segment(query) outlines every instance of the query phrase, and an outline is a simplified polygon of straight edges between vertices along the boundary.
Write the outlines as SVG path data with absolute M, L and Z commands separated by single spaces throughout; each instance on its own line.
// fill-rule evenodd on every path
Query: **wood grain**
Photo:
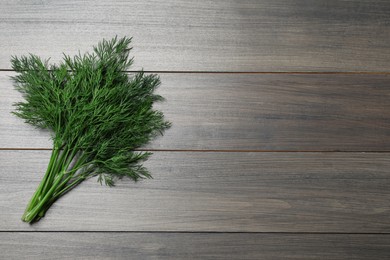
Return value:
M 101 187 L 94 179 L 87 181 L 55 203 L 43 221 L 31 226 L 21 222 L 20 218 L 28 201 L 43 175 L 49 159 L 50 151 L 0 151 L 0 230 L 28 231 L 35 230 L 68 231 L 223 231 L 248 232 L 329 232 L 390 233 L 389 205 L 390 193 L 390 161 L 388 153 L 275 153 L 157 152 L 145 164 L 153 175 L 154 179 L 134 183 L 128 180 L 119 181 L 116 188 Z
M 336 150 L 349 151 L 390 151 L 390 75 L 335 75 L 321 74 L 317 75 L 299 74 L 284 75 L 266 74 L 186 74 L 162 73 L 161 78 L 163 83 L 158 92 L 166 98 L 166 102 L 156 105 L 174 125 L 162 138 L 158 138 L 146 148 L 151 149 L 182 149 L 186 150 L 197 149 L 242 150 L 321 150 L 332 151 Z M 48 133 L 33 128 L 11 114 L 13 103 L 21 100 L 21 96 L 13 89 L 9 76 L 12 72 L 0 72 L 0 83 L 2 96 L 0 100 L 0 148 L 52 148 Z
M 388 259 L 390 255 L 390 235 L 373 235 L 323 234 L 319 235 L 313 234 L 306 235 L 298 234 L 212 234 L 208 233 L 201 234 L 191 233 L 187 234 L 179 233 L 49 233 L 31 232 L 12 233 L 4 232 L 0 237 L 0 250 L 4 259 L 26 258 L 31 259 L 165 259 L 262 259 L 331 259 L 335 260 L 344 259 Z
M 104 37 L 110 38 L 117 34 L 134 36 L 134 54 L 136 58 L 135 69 L 174 71 L 342 71 L 373 71 L 390 72 L 390 51 L 389 47 L 390 30 L 389 21 L 390 1 L 380 0 L 331 1 L 282 0 L 220 1 L 181 1 L 177 0 L 159 1 L 58 1 L 10 1 L 2 0 L 0 16 L 0 69 L 10 69 L 9 59 L 12 54 L 19 55 L 31 52 L 58 61 L 63 52 L 73 54 L 79 50 L 85 51 Z
M 236 0 L 98 1 L 33 0 L 29 2 L 0 0 L 0 259 L 109 259 L 390 259 L 390 87 L 390 0 L 317 0 Z M 132 69 L 160 72 L 163 84 L 158 91 L 167 101 L 156 105 L 174 125 L 171 129 L 143 149 L 158 150 L 145 164 L 155 178 L 135 183 L 128 180 L 119 181 L 116 188 L 101 187 L 94 178 L 85 182 L 54 204 L 43 221 L 33 225 L 24 224 L 20 219 L 26 205 L 42 177 L 49 159 L 51 145 L 48 132 L 33 128 L 10 114 L 13 102 L 22 100 L 9 81 L 11 55 L 34 53 L 58 63 L 63 52 L 71 55 L 86 51 L 103 38 L 116 36 L 133 36 L 135 63 Z

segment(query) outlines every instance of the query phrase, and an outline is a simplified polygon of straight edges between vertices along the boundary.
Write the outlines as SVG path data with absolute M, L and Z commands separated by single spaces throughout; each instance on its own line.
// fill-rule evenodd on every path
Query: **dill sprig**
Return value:
M 150 156 L 150 152 L 138 152 L 133 150 L 145 144 L 169 127 L 170 123 L 164 120 L 162 112 L 153 109 L 153 102 L 162 100 L 161 96 L 154 94 L 154 90 L 161 84 L 159 78 L 156 74 L 146 75 L 142 72 L 130 75 L 126 72 L 134 61 L 129 56 L 131 38 L 124 37 L 119 39 L 116 37 L 111 40 L 103 40 L 93 48 L 93 52 L 71 57 L 64 54 L 63 61 L 58 64 L 49 64 L 48 60 L 42 60 L 35 55 L 16 57 L 11 58 L 12 67 L 18 74 L 12 77 L 16 89 L 21 93 L 26 101 L 15 104 L 16 109 L 13 113 L 28 123 L 40 128 L 47 129 L 52 133 L 53 149 L 46 173 L 26 208 L 22 220 L 30 223 L 39 220 L 56 200 L 88 178 L 98 176 L 98 181 L 112 187 L 117 178 L 128 177 L 134 180 L 151 177 L 146 168 L 140 163 Z

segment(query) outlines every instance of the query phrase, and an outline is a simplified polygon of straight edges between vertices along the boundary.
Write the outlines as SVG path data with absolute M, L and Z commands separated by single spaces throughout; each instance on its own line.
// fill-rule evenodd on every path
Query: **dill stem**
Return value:
M 68 146 L 64 145 L 62 150 L 59 154 L 59 155 L 54 162 L 54 167 L 52 167 L 47 180 L 41 193 L 42 193 L 41 196 L 47 192 L 51 186 L 57 173 L 61 170 L 63 165 L 62 165 L 64 160 L 67 156 L 69 152 Z
M 37 189 L 33 195 L 27 206 L 25 211 L 22 217 L 22 220 L 24 220 L 28 212 L 38 203 L 41 198 L 42 193 L 42 189 L 46 186 L 48 178 L 52 171 L 52 168 L 58 157 L 59 153 L 59 152 L 58 148 L 54 148 L 52 151 L 49 163 L 45 174 Z
M 56 200 L 59 196 L 53 196 L 61 191 L 76 171 L 75 169 L 69 169 L 70 166 L 77 153 L 77 149 L 70 149 L 67 145 L 62 146 L 62 150 L 55 147 L 54 146 L 47 170 L 44 177 L 38 187 L 32 198 L 27 206 L 22 218 L 23 221 L 27 222 L 31 222 L 43 217 L 46 212 L 54 201 L 54 197 Z M 74 166 L 81 165 L 77 161 Z
M 62 179 L 64 172 L 61 172 L 56 178 L 52 186 L 47 193 L 39 202 L 34 208 L 27 212 L 28 213 L 24 216 L 23 221 L 27 222 L 31 222 L 34 221 L 37 216 L 40 212 L 42 208 L 45 204 L 51 197 L 57 188 L 58 185 Z
M 75 186 L 76 182 L 78 185 L 82 181 L 86 179 L 86 172 L 79 173 L 76 178 L 76 179 L 69 183 L 74 176 L 77 172 L 79 170 L 88 165 L 88 163 L 86 163 L 87 158 L 88 157 L 83 154 L 79 158 L 78 157 L 76 162 L 71 169 L 69 169 L 65 172 L 63 181 L 59 184 L 55 193 L 53 196 L 53 202 Z M 65 167 L 68 168 L 70 167 Z

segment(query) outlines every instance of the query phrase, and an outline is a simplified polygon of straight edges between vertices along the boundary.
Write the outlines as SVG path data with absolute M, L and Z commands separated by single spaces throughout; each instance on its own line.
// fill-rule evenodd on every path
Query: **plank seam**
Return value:
M 98 231 L 84 230 L 40 230 L 42 231 L 34 230 L 0 230 L 0 233 L 23 233 L 21 232 L 30 233 L 150 233 L 175 234 L 173 233 L 184 234 L 254 234 L 275 235 L 273 234 L 280 235 L 288 235 L 292 234 L 297 235 L 381 235 L 386 236 L 390 235 L 390 232 L 381 232 L 383 233 L 375 232 L 366 232 L 368 233 L 360 232 L 254 232 L 232 231 L 128 231 L 120 230 L 116 231 L 114 230 L 102 231 L 96 230 Z
M 346 75 L 390 75 L 390 72 L 384 71 L 322 71 L 324 72 L 318 71 L 171 71 L 149 70 L 142 70 L 142 72 L 147 73 L 176 74 L 304 74 L 302 75 L 308 74 L 331 75 L 335 75 L 339 74 Z M 0 72 L 15 72 L 15 70 L 11 69 L 0 69 Z M 124 72 L 133 73 L 141 72 L 140 70 L 129 70 Z
M 256 150 L 246 149 L 242 150 L 226 149 L 227 150 L 221 149 L 135 149 L 135 151 L 148 152 L 205 152 L 213 153 L 211 152 L 222 153 L 240 153 L 238 152 L 246 153 L 250 152 L 255 153 L 390 153 L 390 150 Z M 0 148 L 0 151 L 51 151 L 53 148 L 11 148 L 8 147 L 4 148 Z

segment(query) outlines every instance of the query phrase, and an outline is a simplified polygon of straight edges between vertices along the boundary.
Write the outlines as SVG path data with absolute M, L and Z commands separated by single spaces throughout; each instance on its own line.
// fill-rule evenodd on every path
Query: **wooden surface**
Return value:
M 0 18 L 0 68 L 10 68 L 9 55 L 31 52 L 58 60 L 63 52 L 71 54 L 90 49 L 90 46 L 104 37 L 109 38 L 116 34 L 134 36 L 134 54 L 136 58 L 135 69 L 166 71 L 356 71 L 375 71 L 388 72 L 390 68 L 390 52 L 388 47 L 390 35 L 389 20 L 390 2 L 386 0 L 353 0 L 340 1 L 319 0 L 315 1 L 299 0 L 254 0 L 250 1 L 218 0 L 183 1 L 177 0 L 155 1 L 48 1 L 34 0 L 26 2 L 2 0 Z
M 109 258 L 136 259 L 386 259 L 390 258 L 390 12 L 390 2 L 383 0 L 328 1 L 284 0 L 224 1 L 31 1 L 0 1 L 0 259 L 105 259 Z M 32 52 L 57 62 L 63 53 L 72 54 L 87 50 L 98 41 L 116 35 L 133 36 L 135 63 L 133 70 L 159 71 L 163 84 L 158 91 L 167 101 L 156 105 L 174 125 L 171 129 L 143 149 L 154 150 L 154 155 L 145 163 L 155 178 L 135 183 L 124 179 L 114 188 L 101 187 L 94 179 L 87 181 L 55 203 L 43 220 L 32 226 L 20 221 L 25 206 L 42 177 L 49 158 L 51 145 L 49 133 L 29 126 L 10 114 L 14 102 L 22 100 L 11 84 L 10 56 Z
M 390 90 L 390 75 L 351 75 L 271 74 L 188 74 L 162 73 L 161 78 L 163 83 L 158 92 L 166 98 L 166 102 L 155 105 L 163 111 L 168 119 L 174 123 L 171 129 L 162 138 L 158 138 L 148 146 L 149 149 L 222 150 L 255 150 L 332 151 L 336 150 L 349 151 L 390 151 Z M 7 124 L 0 124 L 0 148 L 14 147 L 21 148 L 51 148 L 50 133 L 43 131 L 37 131 L 32 127 L 26 126 L 23 121 L 11 114 L 13 103 L 21 99 L 20 94 L 13 90 L 12 83 L 9 79 L 11 72 L 0 72 L 0 83 L 4 88 L 4 98 L 0 100 L 0 118 L 4 118 Z
M 20 252 L 27 254 L 30 258 L 49 259 L 56 259 L 60 256 L 66 256 L 70 259 L 173 259 L 181 260 L 186 259 L 251 259 L 255 260 L 262 259 L 268 260 L 281 259 L 330 259 L 334 260 L 351 259 L 357 260 L 364 259 L 388 259 L 390 255 L 390 235 L 359 235 L 337 234 L 253 234 L 237 233 L 233 234 L 209 233 L 117 233 L 113 232 L 99 233 L 64 233 L 59 236 L 55 233 L 28 232 L 12 233 L 5 232 L 0 237 L 0 250 L 4 259 L 12 259 L 20 257 Z
M 18 220 L 36 185 L 42 177 L 50 156 L 50 151 L 0 151 L 0 162 L 2 175 L 0 183 L 0 208 L 7 209 L 2 214 L 2 229 L 7 230 L 104 231 L 152 231 L 235 232 L 303 232 L 386 233 L 390 232 L 389 203 L 390 194 L 388 172 L 390 168 L 390 159 L 386 153 L 258 153 L 236 152 L 156 152 L 145 164 L 153 174 L 154 179 L 139 182 L 121 181 L 114 189 L 99 185 L 95 179 L 86 182 L 56 203 L 43 220 L 30 227 Z

